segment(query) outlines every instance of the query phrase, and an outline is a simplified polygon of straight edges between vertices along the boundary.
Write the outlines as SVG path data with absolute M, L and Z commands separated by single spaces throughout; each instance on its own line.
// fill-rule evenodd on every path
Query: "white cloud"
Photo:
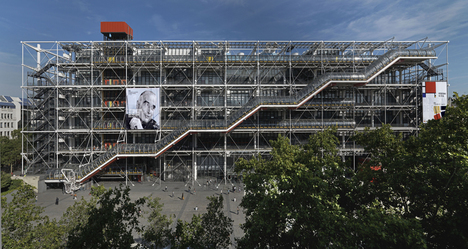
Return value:
M 432 39 L 443 39 L 447 40 L 450 36 L 457 34 L 459 29 L 468 26 L 468 17 L 466 14 L 468 11 L 468 1 L 460 1 L 448 3 L 436 6 L 425 1 L 414 5 L 410 5 L 406 2 L 400 2 L 388 4 L 384 6 L 374 6 L 381 9 L 374 11 L 370 11 L 361 17 L 349 20 L 344 20 L 338 25 L 327 29 L 321 30 L 323 34 L 337 38 L 351 37 L 357 40 L 384 40 L 393 37 L 399 40 L 412 39 L 420 39 L 428 36 Z

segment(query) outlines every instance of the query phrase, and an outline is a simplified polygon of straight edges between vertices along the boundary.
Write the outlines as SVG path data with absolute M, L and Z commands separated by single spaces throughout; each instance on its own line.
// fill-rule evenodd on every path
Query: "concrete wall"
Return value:
M 43 178 L 42 180 L 40 176 L 12 176 L 12 179 L 18 179 L 23 180 L 23 182 L 32 186 L 36 189 L 33 190 L 37 193 L 43 193 L 47 188 Z

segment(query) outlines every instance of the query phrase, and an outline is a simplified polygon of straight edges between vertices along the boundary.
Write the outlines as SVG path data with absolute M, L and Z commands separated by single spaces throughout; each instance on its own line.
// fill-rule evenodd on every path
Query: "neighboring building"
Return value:
M 21 98 L 8 96 L 4 96 L 0 95 L 0 136 L 7 136 L 11 139 L 12 131 L 21 127 L 21 109 L 23 102 Z M 27 103 L 27 99 L 26 101 L 23 103 Z
M 124 22 L 100 24 L 105 41 L 23 42 L 23 54 L 34 58 L 34 64 L 24 66 L 23 93 L 34 103 L 24 136 L 30 146 L 25 146 L 25 169 L 28 173 L 49 172 L 48 182 L 63 181 L 83 183 L 93 177 L 122 177 L 126 171 L 136 181 L 146 172 L 161 176 L 166 180 L 195 180 L 208 177 L 230 179 L 235 176 L 234 165 L 237 160 L 260 154 L 267 158 L 271 141 L 281 134 L 288 136 L 293 144 L 305 144 L 310 135 L 329 127 L 337 127 L 342 158 L 354 165 L 364 153 L 350 138 L 357 130 L 390 124 L 394 130 L 408 136 L 416 134 L 422 122 L 422 83 L 426 81 L 447 82 L 447 61 L 446 51 L 449 42 L 411 41 L 353 41 L 349 42 L 301 41 L 133 41 L 133 31 Z M 25 63 L 33 60 L 24 58 Z

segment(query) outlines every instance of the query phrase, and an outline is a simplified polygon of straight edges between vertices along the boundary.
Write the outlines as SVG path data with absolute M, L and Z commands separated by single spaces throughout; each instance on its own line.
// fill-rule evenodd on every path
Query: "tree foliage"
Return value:
M 2 192 L 10 187 L 11 183 L 12 183 L 11 174 L 7 173 L 2 171 L 1 174 L 1 188 Z
M 17 129 L 18 130 L 13 130 L 13 131 L 10 138 L 6 136 L 0 136 L 0 147 L 1 165 L 14 166 L 18 164 L 21 160 L 21 131 Z
M 465 225 L 468 221 L 468 216 L 466 212 L 468 205 L 468 96 L 456 96 L 454 107 L 448 108 L 444 117 L 439 120 L 432 120 L 423 125 L 418 137 L 413 137 L 399 144 L 397 151 L 394 146 L 385 146 L 384 143 L 392 144 L 392 141 L 398 140 L 388 128 L 363 133 L 358 135 L 359 142 L 367 147 L 374 147 L 390 155 L 384 156 L 377 153 L 372 154 L 373 162 L 382 162 L 382 171 L 378 172 L 379 183 L 372 187 L 368 184 L 368 193 L 367 198 L 379 198 L 383 206 L 392 211 L 401 213 L 406 220 L 416 220 L 421 227 L 428 248 L 468 248 L 468 230 Z M 380 134 L 384 134 L 387 138 L 381 140 L 382 145 L 375 144 L 372 139 Z
M 179 249 L 189 248 L 199 249 L 197 248 L 202 248 L 200 241 L 201 234 L 203 233 L 203 228 L 201 224 L 201 215 L 193 215 L 192 220 L 188 222 L 180 220 L 181 219 L 177 220 L 175 231 L 173 231 L 171 238 L 171 247 Z
M 133 232 L 141 233 L 141 228 L 138 220 L 141 208 L 145 202 L 145 198 L 140 198 L 133 202 L 130 198 L 129 194 L 130 188 L 121 186 L 112 190 L 108 190 L 100 195 L 96 205 L 90 207 L 88 212 L 84 211 L 77 211 L 85 220 L 87 216 L 86 222 L 77 221 L 75 227 L 69 232 L 68 237 L 67 248 L 129 248 L 134 243 Z
M 91 210 L 96 208 L 97 202 L 100 195 L 95 194 L 95 191 L 91 191 L 93 194 L 92 198 L 88 201 L 82 197 L 80 201 L 76 201 L 72 206 L 69 206 L 60 219 L 59 224 L 63 232 L 62 242 L 62 246 L 65 248 L 69 237 L 76 237 L 81 236 L 80 230 L 76 228 L 86 227 L 89 220 Z M 91 189 L 94 190 L 95 186 Z
M 207 212 L 203 214 L 193 216 L 191 222 L 179 220 L 177 222 L 176 228 L 172 235 L 171 244 L 173 248 L 186 248 L 203 249 L 207 248 L 210 249 L 227 248 L 231 245 L 230 236 L 233 232 L 232 225 L 233 220 L 226 216 L 223 211 L 224 203 L 223 205 L 224 199 L 222 195 L 218 197 L 212 196 L 206 198 L 210 201 L 207 207 Z
M 6 198 L 2 197 L 2 240 L 4 248 L 60 248 L 60 240 L 63 233 L 55 220 L 51 220 L 46 216 L 42 216 L 43 208 L 35 205 L 35 194 L 32 187 L 30 185 L 24 184 L 14 193 L 12 201 L 8 202 L 7 203 Z
M 343 164 L 338 156 L 336 130 L 330 129 L 311 136 L 308 143 L 304 147 L 291 145 L 288 139 L 280 136 L 272 144 L 271 160 L 256 158 L 249 160 L 242 160 L 236 166 L 236 171 L 243 174 L 247 192 L 240 205 L 245 208 L 246 222 L 241 226 L 246 235 L 238 241 L 239 248 L 355 248 L 359 247 L 412 248 L 423 247 L 421 228 L 414 220 L 404 219 L 400 213 L 392 212 L 382 207 L 378 199 L 367 197 L 367 188 L 361 187 L 373 183 L 365 183 Z M 379 151 L 383 155 L 387 151 Z
M 219 195 L 219 197 L 212 196 L 206 198 L 210 201 L 207 207 L 207 212 L 202 214 L 201 221 L 203 232 L 201 238 L 201 243 L 204 248 L 227 248 L 231 245 L 230 236 L 233 231 L 232 224 L 233 220 L 225 215 L 223 209 L 224 205 L 223 203 L 224 199 L 222 195 Z
M 144 229 L 142 235 L 143 239 L 147 242 L 147 246 L 151 248 L 158 248 L 166 246 L 170 244 L 172 235 L 171 227 L 172 221 L 171 217 L 162 214 L 163 204 L 159 203 L 160 199 L 161 198 L 149 197 L 147 199 L 147 206 L 151 211 L 144 213 L 148 215 L 147 219 L 149 224 Z

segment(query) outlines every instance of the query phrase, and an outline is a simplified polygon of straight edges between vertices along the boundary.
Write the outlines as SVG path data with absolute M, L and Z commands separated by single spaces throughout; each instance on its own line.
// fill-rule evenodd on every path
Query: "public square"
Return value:
M 155 182 L 145 181 L 143 182 L 127 182 L 131 190 L 130 195 L 132 200 L 151 195 L 160 198 L 160 203 L 164 204 L 162 213 L 166 215 L 171 215 L 176 217 L 173 221 L 173 228 L 175 226 L 177 218 L 189 222 L 194 214 L 201 214 L 206 212 L 206 208 L 209 202 L 207 196 L 218 196 L 223 193 L 224 201 L 224 213 L 233 220 L 233 233 L 230 240 L 234 243 L 234 239 L 242 236 L 243 232 L 239 225 L 244 222 L 245 217 L 240 207 L 237 215 L 237 209 L 244 194 L 244 190 L 242 184 L 224 183 L 218 184 L 203 182 L 195 183 L 195 187 L 189 184 L 182 182 Z M 61 189 L 49 189 L 38 194 L 37 205 L 41 206 L 45 208 L 45 215 L 52 219 L 59 219 L 69 206 L 83 198 L 87 200 L 91 199 L 90 189 L 82 190 L 76 192 L 77 197 L 75 200 L 72 195 L 63 193 Z M 121 184 L 126 184 L 126 182 L 104 181 L 98 183 L 108 188 L 113 188 Z M 231 192 L 234 185 L 237 188 L 241 186 L 242 191 Z M 141 219 L 142 224 L 146 224 L 145 220 Z M 57 196 L 59 199 L 58 206 L 56 203 Z M 139 241 L 138 235 L 135 235 L 136 240 Z M 167 191 L 165 190 L 167 185 Z M 228 189 L 230 190 L 228 195 Z

